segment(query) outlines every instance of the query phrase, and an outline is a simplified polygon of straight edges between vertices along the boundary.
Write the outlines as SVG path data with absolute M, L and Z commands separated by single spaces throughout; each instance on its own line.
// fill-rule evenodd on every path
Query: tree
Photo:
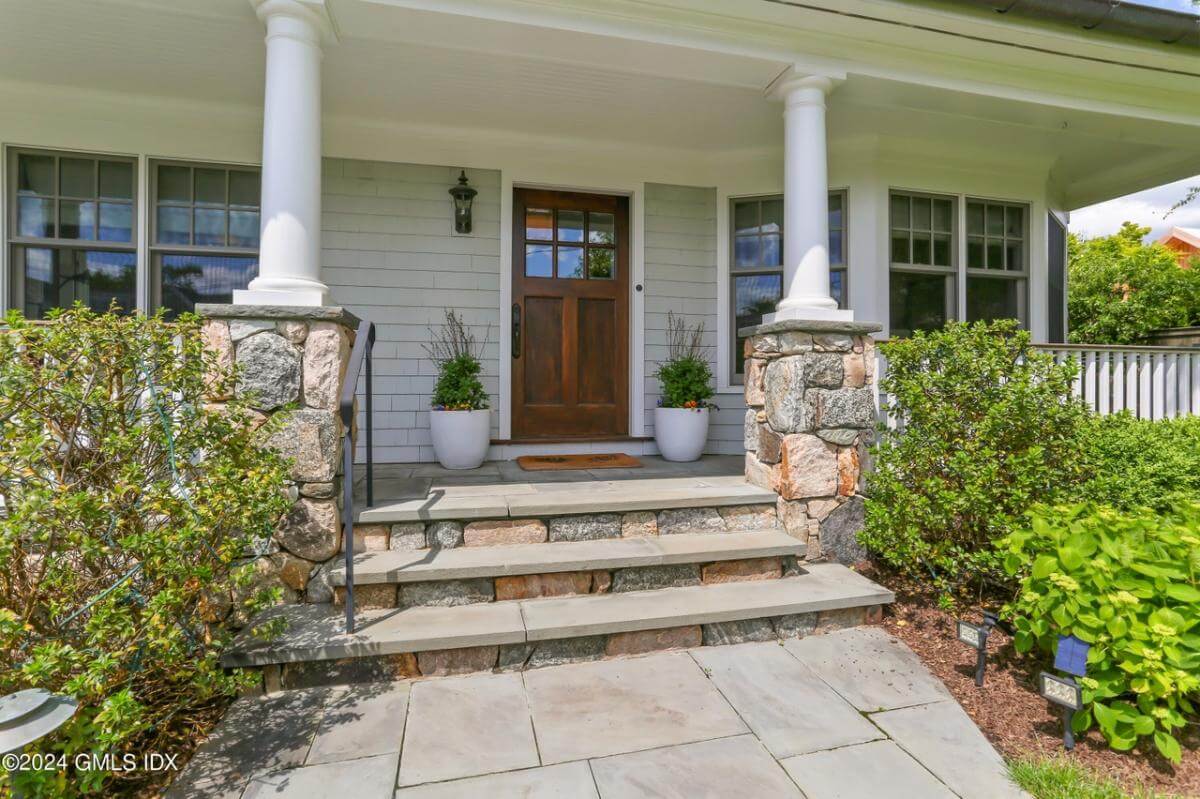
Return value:
M 1150 229 L 1127 221 L 1115 235 L 1090 239 L 1069 236 L 1069 282 L 1068 308 L 1070 323 L 1069 340 L 1075 343 L 1128 344 L 1142 342 L 1156 329 L 1185 326 L 1200 323 L 1200 269 L 1179 269 L 1173 253 L 1162 245 L 1142 243 Z

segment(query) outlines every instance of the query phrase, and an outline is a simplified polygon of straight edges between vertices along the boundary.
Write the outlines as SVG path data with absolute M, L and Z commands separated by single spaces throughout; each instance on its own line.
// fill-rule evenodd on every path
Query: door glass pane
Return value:
M 829 211 L 828 224 L 831 229 L 837 229 L 843 227 L 843 210 L 842 195 L 839 193 L 829 195 Z
M 988 235 L 1003 235 L 1005 225 L 1004 212 L 1003 206 L 992 205 L 988 205 L 986 211 L 986 231 Z
M 99 165 L 99 189 L 101 198 L 133 200 L 133 165 L 128 162 L 101 161 Z
M 983 235 L 985 231 L 984 217 L 985 215 L 984 204 L 976 202 L 969 202 L 967 205 L 967 230 L 968 234 Z
M 240 170 L 229 170 L 229 201 L 230 205 L 256 208 L 260 206 L 260 174 L 255 172 Z
M 217 169 L 197 168 L 194 170 L 195 190 L 195 202 L 199 205 L 216 205 L 221 206 L 225 205 L 225 171 Z
M 66 239 L 82 239 L 91 240 L 95 238 L 95 217 L 96 207 L 94 202 L 88 201 L 80 201 L 62 200 L 59 204 L 60 223 L 59 230 L 59 237 Z
M 830 272 L 830 295 L 838 304 L 839 308 L 846 308 L 845 287 L 845 270 L 834 270 Z
M 933 241 L 933 264 L 939 266 L 952 266 L 952 257 L 951 236 L 943 234 L 934 234 Z
M 918 264 L 927 265 L 932 263 L 932 249 L 930 235 L 926 233 L 920 233 L 914 232 L 912 242 L 912 264 Z
M 891 235 L 891 261 L 895 263 L 911 263 L 910 246 L 908 233 L 901 231 L 893 231 Z
M 842 250 L 842 238 L 841 231 L 831 230 L 829 237 L 829 259 L 831 264 L 840 264 L 844 263 L 844 256 Z
M 21 154 L 18 158 L 18 194 L 25 194 L 54 195 L 54 180 L 53 176 L 54 160 L 52 156 Z
M 910 225 L 909 200 L 908 196 L 893 194 L 890 201 L 891 209 L 891 226 L 897 228 L 908 228 Z
M 553 278 L 553 245 L 531 245 L 527 244 L 525 248 L 525 276 L 532 277 Z
M 734 259 L 736 267 L 755 267 L 762 264 L 759 236 L 735 236 L 735 248 Z
M 615 244 L 615 218 L 613 214 L 597 212 L 590 212 L 588 216 L 589 223 L 588 238 L 589 243 L 598 244 Z
M 768 234 L 761 237 L 761 263 L 765 266 L 778 266 L 782 265 L 782 243 L 780 234 Z
M 915 197 L 911 199 L 912 207 L 912 226 L 913 230 L 931 230 L 931 199 L 923 197 Z
M 171 311 L 171 315 L 193 311 L 197 303 L 231 303 L 233 290 L 245 289 L 258 272 L 257 258 L 190 255 L 165 255 L 160 257 L 161 293 L 161 305 Z
M 60 177 L 60 195 L 79 198 L 91 198 L 96 196 L 95 177 L 95 161 L 89 159 L 67 158 L 61 158 L 59 163 Z
M 1022 271 L 1023 267 L 1023 249 L 1022 242 L 1018 241 L 1008 241 L 1006 244 L 1006 257 L 1005 266 L 1008 271 Z
M 1024 281 L 999 278 L 979 277 L 968 277 L 967 290 L 967 321 L 993 320 L 1010 318 L 1020 320 L 1021 315 L 1019 303 L 1019 298 L 1024 286 Z
M 255 247 L 259 246 L 260 219 L 258 211 L 247 211 L 231 210 L 229 214 L 229 245 L 235 247 Z
M 583 259 L 584 248 L 576 246 L 563 246 L 559 245 L 557 259 L 557 277 L 562 278 L 573 278 L 580 279 L 585 277 Z
M 98 237 L 100 241 L 132 242 L 132 205 L 128 203 L 117 203 L 101 202 L 99 206 L 99 228 Z
M 592 279 L 613 279 L 615 275 L 615 250 L 606 248 L 588 248 L 588 277 Z
M 158 165 L 157 192 L 158 200 L 165 201 L 191 202 L 191 181 L 190 168 L 176 165 Z
M 1019 238 L 1023 236 L 1023 209 L 1019 207 L 1006 207 L 1006 235 L 1015 238 Z
M 782 231 L 783 227 L 783 204 L 782 200 L 775 199 L 761 202 L 761 231 L 765 233 L 778 233 Z
M 735 203 L 734 210 L 734 225 L 736 234 L 758 233 L 759 205 L 758 201 L 743 201 Z
M 782 286 L 782 276 L 778 274 L 735 276 L 734 284 L 735 330 L 761 323 L 763 314 L 773 312 L 781 296 Z M 739 338 L 734 353 L 734 361 L 736 373 L 742 373 L 744 360 L 743 349 L 743 339 Z
M 552 211 L 548 209 L 535 209 L 531 208 L 526 210 L 526 224 L 525 239 L 530 240 L 553 240 L 553 218 Z
M 952 231 L 953 217 L 953 205 L 950 200 L 938 199 L 933 200 L 934 224 L 934 230 L 948 233 Z
M 156 241 L 160 244 L 190 244 L 190 209 L 185 207 L 159 206 L 157 210 Z
M 910 335 L 914 330 L 930 330 L 942 327 L 946 321 L 947 296 L 952 293 L 952 279 L 946 276 L 899 273 L 894 271 L 890 277 L 890 301 L 891 337 L 902 337 Z
M 584 242 L 584 215 L 582 211 L 560 210 L 557 212 L 558 224 L 558 240 L 566 242 Z
M 223 209 L 203 208 L 195 208 L 194 213 L 194 245 L 212 245 L 223 246 L 225 242 L 225 235 L 226 213 Z
M 53 200 L 23 196 L 18 198 L 18 219 L 17 228 L 19 236 L 27 237 L 50 238 L 54 237 L 54 223 Z
M 1003 240 L 988 238 L 986 246 L 986 266 L 990 269 L 1003 269 Z
M 971 236 L 973 237 L 968 237 L 967 246 L 967 267 L 972 269 L 981 268 L 986 268 L 985 259 L 984 238 Z
M 120 308 L 128 310 L 134 307 L 136 254 L 132 252 L 103 252 L 80 250 L 41 248 L 30 248 L 19 254 L 24 263 L 24 308 L 26 315 L 32 318 L 43 318 L 51 308 L 69 307 L 77 301 L 98 312 L 107 311 L 114 300 Z

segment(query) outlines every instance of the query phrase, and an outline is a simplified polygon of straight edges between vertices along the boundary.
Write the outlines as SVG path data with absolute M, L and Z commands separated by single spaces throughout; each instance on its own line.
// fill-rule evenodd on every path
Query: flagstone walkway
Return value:
M 904 645 L 878 628 L 865 627 L 784 642 L 748 643 L 550 667 L 518 673 L 484 674 L 292 691 L 239 701 L 173 786 L 167 797 L 210 799 L 313 799 L 324 797 L 418 799 L 541 797 L 728 797 L 834 799 L 928 798 L 995 799 L 1025 796 L 1008 781 L 1003 762 L 962 709 Z

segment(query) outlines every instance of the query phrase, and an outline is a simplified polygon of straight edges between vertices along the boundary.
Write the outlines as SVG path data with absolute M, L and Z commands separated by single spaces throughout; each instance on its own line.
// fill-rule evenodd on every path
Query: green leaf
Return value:
M 1057 569 L 1058 565 L 1058 561 L 1055 557 L 1048 555 L 1042 555 L 1035 559 L 1031 572 L 1032 576 L 1037 579 L 1044 579 Z
M 1159 730 L 1154 733 L 1154 743 L 1159 752 L 1171 762 L 1178 764 L 1181 760 L 1181 748 L 1178 742 L 1172 735 L 1167 732 Z
M 1180 583 L 1172 583 L 1166 587 L 1165 593 L 1170 597 L 1179 601 L 1190 603 L 1200 602 L 1200 589 L 1188 584 Z
M 1080 568 L 1084 562 L 1084 558 L 1083 554 L 1074 548 L 1069 546 L 1063 546 L 1058 549 L 1058 555 L 1059 559 L 1065 568 L 1069 571 L 1074 571 Z
M 1093 715 L 1101 729 L 1107 735 L 1111 735 L 1115 729 L 1118 721 L 1117 715 L 1107 706 L 1099 702 L 1095 702 L 1092 706 Z

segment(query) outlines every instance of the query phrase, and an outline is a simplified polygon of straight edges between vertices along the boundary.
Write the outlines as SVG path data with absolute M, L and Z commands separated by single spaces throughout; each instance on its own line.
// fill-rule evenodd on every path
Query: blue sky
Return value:
M 1198 10 L 1191 0 L 1134 0 L 1135 4 L 1180 11 L 1194 14 L 1198 13 Z
M 1200 228 L 1200 198 L 1164 218 L 1171 206 L 1185 197 L 1189 186 L 1200 186 L 1200 175 L 1184 180 L 1150 189 L 1072 212 L 1070 219 L 1070 231 L 1086 237 L 1102 236 L 1116 232 L 1124 221 L 1132 221 L 1151 228 L 1150 239 L 1156 238 L 1174 226 Z

